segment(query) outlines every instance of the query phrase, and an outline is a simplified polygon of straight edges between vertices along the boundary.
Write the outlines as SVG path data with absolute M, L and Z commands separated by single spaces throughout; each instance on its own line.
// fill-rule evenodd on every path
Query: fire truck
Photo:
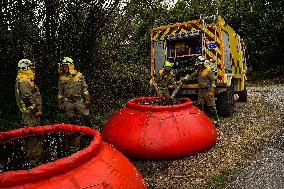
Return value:
M 246 77 L 246 52 L 244 43 L 240 36 L 235 32 L 233 28 L 229 26 L 221 16 L 209 16 L 211 17 L 201 18 L 195 20 L 158 27 L 151 30 L 151 76 L 153 81 L 155 82 L 155 76 L 163 67 L 164 63 L 168 60 L 172 61 L 176 80 L 195 71 L 195 66 L 196 58 L 200 56 L 204 56 L 206 64 L 212 68 L 217 79 L 215 95 L 216 99 L 216 107 L 219 115 L 224 116 L 230 116 L 234 112 L 235 106 L 234 96 L 238 93 L 238 101 L 247 102 Z M 193 79 L 182 85 L 178 96 L 189 97 L 194 101 L 197 96 L 199 88 L 196 80 Z M 170 91 L 174 91 L 177 86 L 173 85 L 169 87 Z

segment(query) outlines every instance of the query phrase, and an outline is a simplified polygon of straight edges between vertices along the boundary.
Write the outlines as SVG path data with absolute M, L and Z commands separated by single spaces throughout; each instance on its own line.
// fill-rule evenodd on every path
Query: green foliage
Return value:
M 21 127 L 22 123 L 21 125 L 21 114 L 20 116 L 19 112 L 11 114 L 7 114 L 7 113 L 0 112 L 0 126 L 1 132 L 6 131 L 8 131 L 12 129 L 16 129 L 20 127 Z
M 248 59 L 248 64 L 253 66 L 254 70 L 262 74 L 271 75 L 283 74 L 284 68 L 283 64 L 284 62 L 283 49 L 284 45 L 283 40 L 283 27 L 284 17 L 283 11 L 284 5 L 282 1 L 270 1 L 272 0 L 260 1 L 245 0 L 231 1 L 224 0 L 219 2 L 219 9 L 220 13 L 226 20 L 244 39 L 247 46 L 249 58 Z
M 227 168 L 223 170 L 220 173 L 215 175 L 211 177 L 209 182 L 206 188 L 214 189 L 218 189 L 225 188 L 225 187 L 229 182 L 232 177 L 237 170 L 236 168 Z
M 101 72 L 97 72 L 96 79 L 89 81 L 90 92 L 92 95 L 94 104 L 91 111 L 95 115 L 95 122 L 99 128 L 100 128 L 105 121 L 116 111 L 120 108 L 124 106 L 129 99 L 141 96 L 148 96 L 152 94 L 150 94 L 149 85 L 150 75 L 145 75 L 145 73 L 149 73 L 149 64 L 141 63 L 117 62 L 109 65 L 107 69 Z
M 100 124 L 106 120 L 109 114 L 121 106 L 130 98 L 150 94 L 147 88 L 150 72 L 150 29 L 171 23 L 181 22 L 215 14 L 221 15 L 241 36 L 245 41 L 248 51 L 248 64 L 253 66 L 253 70 L 261 74 L 268 74 L 272 77 L 277 74 L 284 74 L 284 32 L 284 5 L 283 1 L 223 0 L 198 0 L 178 0 L 176 4 L 170 6 L 162 0 L 149 0 L 145 1 L 137 0 L 94 1 L 68 0 L 8 0 L 0 2 L 0 59 L 2 67 L 1 71 L 0 92 L 1 111 L 8 114 L 18 115 L 18 110 L 16 106 L 14 95 L 14 83 L 17 72 L 16 65 L 21 58 L 29 58 L 36 63 L 36 79 L 43 97 L 44 111 L 50 116 L 51 123 L 63 120 L 61 116 L 53 116 L 57 97 L 58 65 L 64 55 L 71 56 L 75 61 L 76 67 L 84 74 L 90 86 L 94 102 L 92 109 L 95 115 L 102 115 L 101 119 L 94 118 Z

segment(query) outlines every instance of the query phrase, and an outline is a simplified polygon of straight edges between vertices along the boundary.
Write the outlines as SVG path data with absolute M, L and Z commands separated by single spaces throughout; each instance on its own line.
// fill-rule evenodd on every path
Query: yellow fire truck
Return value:
M 202 18 L 186 22 L 167 25 L 152 29 L 151 32 L 151 76 L 153 81 L 155 78 L 155 74 L 157 74 L 167 60 L 171 60 L 176 74 L 175 76 L 177 80 L 181 77 L 191 73 L 195 70 L 195 59 L 199 56 L 203 56 L 208 64 L 213 70 L 218 80 L 215 95 L 217 99 L 216 102 L 216 107 L 219 115 L 226 116 L 230 116 L 234 110 L 234 94 L 238 94 L 239 98 L 239 101 L 247 101 L 246 80 L 246 68 L 245 47 L 243 41 L 240 37 L 224 20 L 221 16 L 210 16 L 212 17 Z M 181 96 L 188 96 L 194 100 L 198 93 L 198 87 L 197 80 L 192 80 L 182 85 L 179 94 Z M 170 90 L 172 91 L 178 86 L 170 86 Z

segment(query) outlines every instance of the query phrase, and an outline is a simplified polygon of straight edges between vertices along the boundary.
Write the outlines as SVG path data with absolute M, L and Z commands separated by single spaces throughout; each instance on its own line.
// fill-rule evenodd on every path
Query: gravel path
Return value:
M 284 87 L 283 85 L 279 85 L 279 86 L 258 87 L 249 87 L 248 89 L 248 93 L 249 97 L 254 97 L 261 98 L 268 102 L 273 104 L 277 109 L 278 107 L 280 111 L 284 112 Z
M 235 179 L 231 183 L 228 188 L 235 189 L 280 189 L 284 188 L 284 129 L 280 128 L 273 136 L 268 143 L 264 146 L 262 150 L 257 153 L 252 157 L 250 162 L 245 165 L 235 176 Z M 250 98 L 261 98 L 266 101 L 272 104 L 275 108 L 279 109 L 281 114 L 280 118 L 284 119 L 284 85 L 280 86 L 258 87 L 249 87 L 248 92 Z

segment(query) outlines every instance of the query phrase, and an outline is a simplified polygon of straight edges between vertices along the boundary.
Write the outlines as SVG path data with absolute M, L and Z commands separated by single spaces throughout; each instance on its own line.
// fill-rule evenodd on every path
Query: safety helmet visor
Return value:
M 167 59 L 171 62 L 174 62 L 174 57 L 170 57 Z

